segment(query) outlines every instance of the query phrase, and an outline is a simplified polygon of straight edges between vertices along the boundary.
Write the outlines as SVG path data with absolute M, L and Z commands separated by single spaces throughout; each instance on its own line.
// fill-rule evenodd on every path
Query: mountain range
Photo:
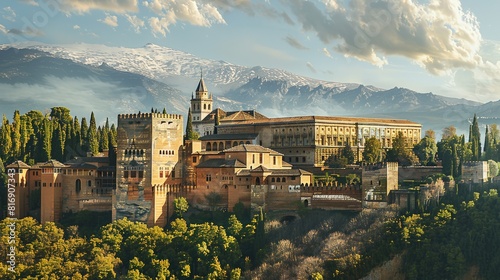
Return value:
M 471 118 L 476 112 L 482 124 L 497 123 L 500 101 L 483 104 L 469 100 L 446 97 L 430 93 L 418 93 L 409 89 L 398 87 L 383 89 L 368 85 L 323 81 L 297 75 L 284 70 L 259 67 L 244 67 L 221 61 L 208 60 L 180 51 L 151 44 L 138 48 L 127 48 L 85 44 L 63 45 L 54 45 L 26 42 L 13 45 L 0 45 L 0 90 L 2 98 L 0 112 L 10 117 L 15 109 L 25 112 L 31 110 L 47 111 L 53 106 L 64 106 L 70 108 L 73 115 L 88 116 L 92 110 L 102 122 L 107 116 L 113 121 L 118 113 L 147 112 L 153 107 L 173 113 L 186 115 L 190 98 L 202 74 L 206 84 L 214 96 L 214 106 L 227 110 L 254 109 L 270 117 L 305 115 L 356 116 L 407 119 L 423 124 L 423 130 L 432 129 L 439 133 L 445 126 L 454 125 L 459 133 L 466 133 Z

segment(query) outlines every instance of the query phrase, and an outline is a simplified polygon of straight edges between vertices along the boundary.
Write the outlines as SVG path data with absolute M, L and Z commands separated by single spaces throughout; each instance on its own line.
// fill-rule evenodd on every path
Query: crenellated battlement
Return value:
M 160 118 L 177 119 L 182 120 L 183 116 L 179 114 L 172 114 L 152 113 L 138 113 L 136 114 L 120 114 L 118 115 L 118 119 L 125 119 L 152 118 Z

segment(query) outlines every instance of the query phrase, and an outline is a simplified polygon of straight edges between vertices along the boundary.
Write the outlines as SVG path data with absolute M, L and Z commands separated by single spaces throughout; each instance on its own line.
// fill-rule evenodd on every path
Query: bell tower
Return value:
M 195 92 L 195 96 L 192 96 L 191 102 L 191 106 L 192 122 L 194 123 L 202 121 L 212 110 L 213 101 L 212 98 L 212 94 L 209 94 L 208 90 L 204 82 L 203 77 L 203 73 L 201 73 L 200 80 Z

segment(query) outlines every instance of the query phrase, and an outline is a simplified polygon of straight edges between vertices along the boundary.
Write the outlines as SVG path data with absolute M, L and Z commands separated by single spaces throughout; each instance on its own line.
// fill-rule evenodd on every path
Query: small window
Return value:
M 196 163 L 197 161 L 197 157 L 193 157 L 193 160 L 192 158 L 193 163 Z
M 75 190 L 77 194 L 79 194 L 81 190 L 81 180 L 79 179 L 77 179 L 75 183 Z
M 92 186 L 92 181 L 90 180 L 87 181 L 87 186 L 90 187 Z
M 211 181 L 211 174 L 206 174 L 206 179 L 207 183 L 209 181 Z

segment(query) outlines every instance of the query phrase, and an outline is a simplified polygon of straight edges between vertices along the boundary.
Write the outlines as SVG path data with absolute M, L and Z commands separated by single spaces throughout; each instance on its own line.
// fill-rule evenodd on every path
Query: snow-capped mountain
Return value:
M 25 42 L 12 45 L 0 45 L 0 90 L 14 92 L 21 96 L 31 93 L 32 104 L 43 103 L 46 108 L 60 105 L 51 103 L 69 98 L 70 105 L 66 105 L 74 111 L 73 105 L 78 100 L 80 109 L 85 108 L 87 113 L 97 106 L 110 118 L 116 113 L 120 113 L 166 107 L 168 112 L 186 114 L 190 98 L 199 80 L 202 70 L 205 82 L 214 96 L 214 106 L 228 110 L 255 109 L 270 117 L 297 115 L 334 115 L 373 116 L 409 119 L 423 124 L 425 129 L 441 130 L 446 125 L 463 126 L 472 113 L 481 111 L 480 103 L 466 100 L 439 96 L 432 93 L 418 93 L 408 89 L 397 87 L 388 90 L 358 84 L 323 81 L 297 75 L 284 70 L 259 67 L 243 67 L 226 62 L 205 59 L 180 51 L 151 44 L 138 48 L 127 48 L 88 44 L 52 45 Z M 11 114 L 6 108 L 22 99 L 14 98 L 0 106 L 2 113 Z M 494 112 L 495 103 L 488 107 L 488 112 Z

